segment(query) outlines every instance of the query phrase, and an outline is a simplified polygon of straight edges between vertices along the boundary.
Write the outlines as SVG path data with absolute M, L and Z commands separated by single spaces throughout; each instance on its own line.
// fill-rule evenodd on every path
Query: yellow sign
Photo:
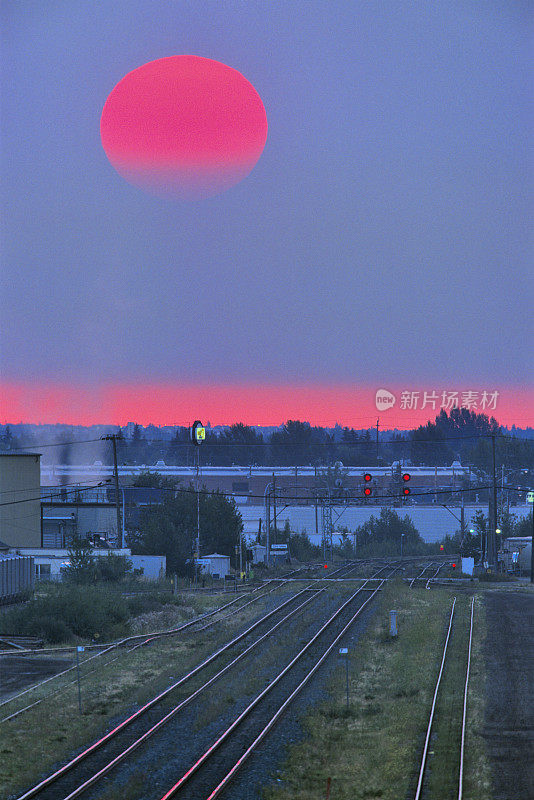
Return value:
M 200 446 L 202 442 L 204 442 L 206 438 L 206 432 L 205 428 L 200 420 L 196 420 L 193 424 L 191 431 L 191 439 L 195 445 Z

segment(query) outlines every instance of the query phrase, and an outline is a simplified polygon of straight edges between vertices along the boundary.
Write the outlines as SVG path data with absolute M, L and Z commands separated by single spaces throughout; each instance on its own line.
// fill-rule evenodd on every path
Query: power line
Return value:
M 37 449 L 41 449 L 51 447 L 58 447 L 97 442 L 102 440 L 99 438 L 94 439 L 80 440 L 50 443 L 21 445 L 16 447 L 13 447 L 5 451 L 0 451 L 0 455 L 4 455 L 18 450 Z
M 440 494 L 458 494 L 466 492 L 478 492 L 487 489 L 493 489 L 493 484 L 479 485 L 468 488 L 430 489 L 427 491 L 417 493 L 412 490 L 410 494 L 409 498 L 432 496 Z M 291 501 L 300 500 L 309 501 L 315 499 L 315 495 L 311 492 L 327 491 L 326 487 L 315 487 L 311 490 L 309 495 L 292 496 L 284 499 L 281 494 L 277 496 L 282 500 L 286 499 Z M 185 487 L 127 487 L 130 488 L 153 488 L 159 491 L 168 491 L 176 493 L 185 493 L 196 494 L 196 490 Z M 331 496 L 330 501 L 334 501 L 339 500 L 341 504 L 349 500 L 360 500 L 365 502 L 365 505 L 372 505 L 373 501 L 363 496 L 357 495 L 349 496 L 345 495 L 344 497 L 335 498 Z M 227 497 L 234 497 L 232 493 L 222 491 L 218 489 L 214 490 L 201 489 L 198 494 L 210 495 L 217 494 Z M 397 493 L 389 494 L 375 495 L 373 499 L 394 499 L 398 500 L 405 498 Z M 246 494 L 247 498 L 265 500 L 265 495 L 260 495 Z M 319 500 L 326 499 L 321 495 L 317 495 Z
M 52 499 L 55 497 L 62 497 L 66 495 L 73 494 L 80 492 L 87 491 L 106 485 L 103 481 L 93 486 L 86 486 L 85 488 L 79 487 L 67 492 L 63 491 L 54 494 L 41 496 L 34 498 L 28 498 L 19 500 L 0 502 L 0 507 L 29 502 L 34 502 L 41 501 L 45 499 Z
M 83 487 L 79 486 L 68 492 L 63 491 L 64 487 L 56 486 L 62 491 L 34 498 L 4 502 L 0 503 L 1 507 L 30 502 L 35 502 L 45 500 L 86 491 L 101 487 L 109 487 L 109 483 L 101 482 L 92 486 Z M 431 488 L 423 492 L 411 491 L 409 498 L 432 496 L 446 494 L 446 495 L 468 493 L 473 493 L 493 488 L 493 484 L 459 488 L 435 489 Z M 375 495 L 371 501 L 359 495 L 355 495 L 340 497 L 331 497 L 330 500 L 339 500 L 341 504 L 354 500 L 362 501 L 366 505 L 374 505 L 373 500 L 393 499 L 401 500 L 405 497 L 396 493 L 389 494 Z M 295 495 L 284 499 L 280 493 L 280 500 L 303 501 L 309 501 L 313 499 L 325 499 L 320 492 L 327 491 L 327 487 L 312 487 L 309 495 Z M 185 487 L 138 487 L 130 486 L 123 489 L 152 489 L 163 492 L 197 494 L 196 490 Z M 235 493 L 225 492 L 219 489 L 201 489 L 198 493 L 206 496 L 217 495 L 233 498 Z M 497 488 L 505 491 L 526 492 L 531 490 L 527 487 L 521 488 L 497 485 Z M 247 498 L 265 500 L 265 495 L 246 494 Z
M 33 491 L 37 491 L 45 489 L 53 489 L 55 488 L 60 489 L 66 487 L 78 487 L 86 489 L 89 488 L 97 488 L 95 487 L 87 487 L 87 482 L 81 483 L 52 484 L 44 486 L 42 485 L 34 487 L 19 489 L 12 489 L 4 490 L 0 491 L 0 494 L 7 494 L 5 493 L 14 494 L 24 492 Z

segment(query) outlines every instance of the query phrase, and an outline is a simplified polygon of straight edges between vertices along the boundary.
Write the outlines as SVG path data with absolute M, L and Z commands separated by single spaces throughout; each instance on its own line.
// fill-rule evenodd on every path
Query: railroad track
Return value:
M 202 662 L 157 695 L 70 761 L 23 794 L 19 800 L 33 797 L 52 800 L 67 796 L 82 782 L 99 771 L 110 759 L 114 761 L 113 767 L 122 760 L 173 717 L 176 713 L 198 697 L 201 692 L 210 686 L 249 653 L 316 598 L 323 591 L 308 587 L 295 594 L 255 622 L 233 639 L 215 651 Z M 172 695 L 217 662 L 222 656 L 244 640 L 255 630 L 282 613 L 286 612 L 279 621 L 227 664 L 208 678 L 201 686 L 183 699 L 169 711 L 162 713 L 161 706 L 173 699 Z M 289 611 L 289 605 L 296 603 L 296 607 Z M 122 753 L 122 757 L 116 760 L 116 756 Z
M 325 579 L 330 579 L 335 580 L 347 578 L 349 576 L 354 572 L 362 567 L 370 564 L 378 567 L 378 564 L 369 559 L 365 559 L 361 560 L 352 561 L 339 567 L 325 576 Z M 374 573 L 374 577 L 378 576 L 381 572 L 390 567 L 390 563 L 385 563 L 383 567 L 379 567 L 378 571 Z
M 202 693 L 235 667 L 254 649 L 268 642 L 274 633 L 287 625 L 291 620 L 325 591 L 311 584 L 267 614 L 157 696 L 153 698 L 141 708 L 66 764 L 21 795 L 19 800 L 34 798 L 41 800 L 74 800 L 100 781 L 120 763 L 129 758 L 134 751 L 159 731 L 184 708 L 195 701 Z M 269 685 L 261 694 L 262 699 L 290 673 L 302 677 L 302 664 L 306 665 L 309 675 L 306 682 L 315 670 L 309 662 L 310 656 L 315 656 L 334 626 L 335 632 L 341 636 L 380 588 L 381 584 L 369 590 L 364 584 L 345 601 L 292 661 Z M 250 635 L 258 626 L 283 611 L 284 615 L 267 631 L 256 639 L 234 658 L 212 674 L 207 669 L 209 665 L 215 665 L 220 656 Z M 204 682 L 171 707 L 167 708 L 172 699 L 172 693 L 184 687 L 192 678 L 202 674 L 206 675 Z M 355 613 L 353 607 L 355 598 L 371 594 Z M 298 662 L 300 672 L 295 672 L 294 667 Z M 296 607 L 288 609 L 293 603 Z M 308 661 L 303 657 L 307 654 Z
M 435 580 L 441 570 L 450 566 L 452 562 L 449 560 L 447 561 L 433 561 L 426 564 L 418 574 L 411 579 L 409 579 L 409 585 L 411 589 L 418 580 L 425 581 L 425 588 L 430 588 L 431 582 Z M 433 573 L 429 576 L 424 574 L 433 568 L 435 568 Z
M 412 578 L 409 583 L 409 587 L 412 588 L 416 581 L 423 579 L 425 572 L 437 564 L 434 562 L 430 562 L 425 564 L 419 573 Z
M 457 601 L 454 597 L 450 614 L 447 632 L 441 658 L 440 666 L 435 685 L 419 768 L 414 800 L 420 800 L 433 796 L 429 788 L 432 769 L 436 769 L 440 758 L 446 758 L 447 780 L 451 782 L 450 792 L 441 785 L 442 796 L 463 798 L 464 771 L 468 697 L 474 622 L 474 597 L 471 600 L 468 619 L 457 619 Z M 457 684 L 454 688 L 457 695 L 461 694 L 457 702 L 447 696 L 440 704 L 440 690 L 447 677 L 448 655 L 450 661 L 450 651 L 455 648 L 464 650 L 465 662 L 461 686 Z M 440 742 L 439 737 L 433 742 L 436 719 L 439 723 L 440 713 L 446 723 L 450 738 L 450 742 Z M 455 765 L 452 775 L 449 766 L 451 748 Z M 463 649 L 460 641 L 453 640 L 462 638 L 463 633 L 467 644 Z
M 82 674 L 83 678 L 118 660 L 123 654 L 127 655 L 141 647 L 152 644 L 156 640 L 184 633 L 200 633 L 239 613 L 245 608 L 280 588 L 281 583 L 285 583 L 285 579 L 273 579 L 250 594 L 273 583 L 278 583 L 274 587 L 249 599 L 249 595 L 240 597 L 218 608 L 174 628 L 149 634 L 136 635 L 105 646 L 103 650 L 93 655 L 81 662 Z M 56 680 L 72 673 L 77 669 L 75 664 L 47 678 L 0 702 L 0 709 Z M 56 695 L 77 682 L 75 678 L 63 683 L 38 699 L 0 718 L 0 724 L 5 723 L 40 704 L 45 700 Z M 114 657 L 107 660 L 103 663 L 99 662 L 87 671 L 84 666 L 104 655 L 118 650 L 125 647 L 127 648 Z M 243 600 L 247 600 L 221 617 L 217 616 L 223 611 Z M 65 652 L 65 647 L 46 652 Z M 212 619 L 207 624 L 205 620 L 215 617 L 217 619 Z M 135 642 L 131 648 L 127 646 Z
M 439 573 L 444 567 L 449 566 L 449 562 L 443 562 L 437 566 L 437 568 L 433 574 L 427 579 L 425 586 L 426 589 L 429 589 L 430 587 L 431 582 L 435 580 L 437 577 Z
M 157 800 L 169 800 L 174 797 L 191 800 L 209 799 L 213 800 L 226 792 L 228 787 L 247 760 L 256 750 L 296 697 L 304 688 L 350 628 L 357 618 L 378 592 L 383 582 L 371 590 L 369 596 L 354 608 L 354 602 L 365 587 L 360 587 L 346 600 L 294 657 L 247 706 L 173 785 Z

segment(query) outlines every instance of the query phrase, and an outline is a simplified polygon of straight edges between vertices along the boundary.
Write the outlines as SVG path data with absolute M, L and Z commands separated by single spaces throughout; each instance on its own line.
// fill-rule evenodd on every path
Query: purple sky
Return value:
M 532 113 L 528 68 L 532 34 L 532 6 L 526 2 L 263 2 L 59 1 L 3 3 L 2 148 L 4 219 L 0 295 L 2 379 L 7 382 L 151 382 L 349 383 L 381 386 L 438 381 L 452 387 L 533 385 L 527 335 L 532 334 L 531 229 L 532 179 L 528 132 Z M 99 136 L 100 113 L 110 91 L 126 73 L 148 61 L 183 52 L 217 59 L 239 70 L 258 90 L 267 111 L 269 131 L 266 149 L 249 178 L 221 196 L 195 203 L 155 199 L 123 181 L 107 161 Z

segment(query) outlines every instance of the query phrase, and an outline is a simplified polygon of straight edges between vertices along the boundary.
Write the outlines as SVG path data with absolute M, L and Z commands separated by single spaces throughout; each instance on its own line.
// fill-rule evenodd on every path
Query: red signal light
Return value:
M 406 496 L 410 495 L 411 493 L 411 489 L 407 487 L 406 486 L 403 490 L 403 494 Z
M 452 566 L 453 569 L 457 568 L 456 567 L 456 563 L 453 563 Z
M 369 496 L 372 494 L 372 490 L 371 487 L 365 487 L 364 490 L 364 494 L 365 496 Z
M 364 476 L 364 481 L 366 482 L 370 482 L 372 479 L 372 475 L 369 473 L 365 473 Z
M 402 476 L 402 478 L 405 482 L 410 481 L 411 477 L 412 476 L 408 473 L 404 473 Z
M 328 567 L 328 565 L 326 564 L 324 564 L 324 569 L 327 569 Z
M 444 545 L 442 544 L 441 543 L 440 548 L 441 551 L 444 550 Z

